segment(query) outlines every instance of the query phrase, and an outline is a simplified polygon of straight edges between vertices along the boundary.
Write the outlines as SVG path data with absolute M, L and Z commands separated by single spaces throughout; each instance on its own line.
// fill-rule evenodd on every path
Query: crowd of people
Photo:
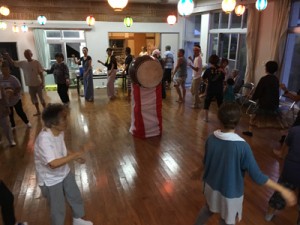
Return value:
M 244 173 L 248 172 L 252 180 L 257 184 L 269 187 L 275 191 L 269 202 L 269 208 L 264 219 L 269 221 L 275 216 L 276 210 L 280 210 L 287 206 L 295 205 L 297 201 L 294 190 L 300 188 L 300 178 L 295 171 L 299 171 L 300 167 L 299 135 L 300 129 L 300 112 L 286 137 L 281 151 L 273 151 L 279 156 L 286 155 L 283 170 L 277 184 L 260 171 L 248 143 L 235 132 L 241 117 L 240 107 L 235 101 L 235 93 L 239 92 L 243 82 L 237 70 L 233 70 L 230 75 L 227 58 L 220 59 L 217 55 L 211 55 L 208 60 L 209 64 L 204 68 L 201 56 L 201 48 L 198 44 L 193 47 L 193 56 L 186 58 L 184 49 L 178 49 L 176 64 L 170 46 L 166 46 L 164 54 L 157 48 L 151 54 L 154 60 L 158 60 L 163 70 L 161 82 L 162 92 L 162 98 L 167 98 L 166 89 L 170 88 L 172 81 L 178 96 L 177 102 L 181 105 L 186 99 L 186 83 L 188 67 L 192 69 L 192 82 L 190 90 L 192 95 L 192 109 L 204 108 L 204 121 L 209 122 L 208 112 L 212 101 L 216 100 L 218 107 L 218 117 L 223 127 L 216 131 L 207 138 L 205 145 L 205 152 L 203 162 L 197 173 L 202 173 L 206 203 L 202 208 L 194 225 L 203 225 L 215 212 L 221 215 L 220 224 L 234 224 L 242 219 L 242 205 L 244 197 Z M 67 66 L 64 62 L 64 55 L 60 53 L 55 54 L 56 63 L 49 69 L 44 69 L 38 61 L 32 58 L 32 53 L 28 48 L 24 53 L 25 61 L 14 61 L 6 52 L 1 60 L 0 93 L 0 125 L 11 147 L 16 145 L 12 131 L 16 125 L 14 119 L 14 109 L 28 128 L 32 127 L 23 108 L 20 81 L 10 73 L 10 66 L 20 67 L 23 71 L 25 83 L 28 87 L 31 100 L 36 109 L 34 116 L 42 116 L 44 127 L 36 138 L 34 148 L 34 154 L 37 178 L 42 194 L 49 202 L 52 225 L 63 225 L 65 218 L 65 199 L 71 205 L 74 225 L 92 225 L 92 222 L 85 220 L 83 203 L 79 189 L 67 163 L 75 160 L 80 163 L 85 163 L 84 155 L 95 147 L 90 143 L 83 146 L 81 150 L 74 152 L 68 151 L 64 142 L 64 132 L 67 126 L 67 113 L 66 108 L 70 102 L 68 91 L 70 83 L 69 71 Z M 251 98 L 257 106 L 250 116 L 249 130 L 242 133 L 247 136 L 253 136 L 252 130 L 253 126 L 285 128 L 279 109 L 279 89 L 281 88 L 286 96 L 296 101 L 300 101 L 300 94 L 296 95 L 289 92 L 285 85 L 281 84 L 276 76 L 278 65 L 275 61 L 268 61 L 265 66 L 266 75 L 261 78 Z M 81 65 L 83 69 L 84 97 L 87 102 L 94 102 L 94 94 L 92 59 L 88 54 L 88 48 L 83 47 L 83 56 L 79 59 L 73 57 L 74 63 Z M 13 205 L 13 194 L 0 179 L 0 203 L 4 225 L 27 224 L 26 222 L 16 223 Z M 110 100 L 116 99 L 114 87 L 117 70 L 117 61 L 111 48 L 107 48 L 107 58 L 105 62 L 97 61 L 107 68 L 108 78 L 107 95 Z M 54 75 L 57 91 L 62 103 L 46 104 L 43 94 L 45 83 L 43 72 Z M 131 93 L 130 88 L 131 81 L 129 68 L 134 58 L 131 54 L 131 48 L 125 47 L 125 65 L 122 75 L 127 77 L 129 99 Z M 147 49 L 142 48 L 141 56 L 148 54 Z M 300 209 L 297 223 L 300 225 Z M 205 92 L 200 88 L 205 83 Z M 300 204 L 300 193 L 298 195 L 298 204 Z M 202 103 L 201 94 L 205 96 Z M 40 110 L 40 103 L 44 109 Z

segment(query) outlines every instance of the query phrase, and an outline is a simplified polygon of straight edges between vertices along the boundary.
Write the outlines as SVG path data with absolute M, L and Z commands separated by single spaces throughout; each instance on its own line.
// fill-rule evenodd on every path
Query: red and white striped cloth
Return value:
M 129 131 L 134 136 L 140 138 L 146 138 L 161 135 L 162 131 L 162 88 L 161 84 L 153 88 L 146 88 L 142 87 L 137 84 L 132 83 L 131 116 L 131 126 Z

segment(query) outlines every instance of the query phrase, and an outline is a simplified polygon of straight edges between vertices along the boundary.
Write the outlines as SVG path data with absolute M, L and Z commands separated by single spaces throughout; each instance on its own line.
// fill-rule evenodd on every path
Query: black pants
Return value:
M 14 225 L 16 222 L 14 211 L 14 197 L 10 190 L 8 189 L 4 183 L 0 180 L 0 203 L 2 215 L 3 223 L 5 225 Z
M 10 111 L 9 115 L 11 126 L 11 127 L 15 127 L 14 112 L 13 107 L 16 111 L 16 112 L 18 115 L 26 125 L 29 122 L 27 117 L 24 111 L 23 110 L 21 98 L 17 103 L 17 104 L 12 107 L 10 107 Z
M 172 69 L 164 69 L 163 80 L 163 81 L 167 81 L 170 85 L 171 81 L 171 77 Z
M 69 102 L 68 89 L 69 89 L 68 85 L 64 84 L 57 84 L 57 91 L 60 97 L 60 98 L 63 103 L 67 103 Z

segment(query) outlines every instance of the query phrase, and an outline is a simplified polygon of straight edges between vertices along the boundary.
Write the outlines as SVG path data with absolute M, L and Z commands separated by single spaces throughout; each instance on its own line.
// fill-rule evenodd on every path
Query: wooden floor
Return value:
M 202 184 L 200 180 L 193 180 L 189 177 L 202 161 L 204 143 L 209 133 L 218 128 L 219 124 L 216 118 L 216 107 L 214 102 L 211 109 L 209 123 L 203 122 L 201 110 L 190 109 L 191 101 L 191 96 L 188 90 L 185 104 L 179 104 L 175 102 L 176 96 L 175 89 L 168 90 L 167 97 L 163 102 L 163 136 L 143 140 L 134 138 L 128 131 L 130 126 L 130 103 L 126 100 L 122 91 L 118 90 L 118 98 L 110 103 L 107 99 L 105 89 L 95 89 L 95 103 L 85 102 L 83 98 L 78 97 L 75 90 L 71 90 L 70 116 L 69 120 L 70 124 L 66 133 L 66 141 L 68 148 L 76 150 L 81 145 L 90 140 L 94 141 L 97 149 L 86 156 L 86 164 L 82 165 L 75 163 L 70 164 L 75 173 L 77 182 L 84 198 L 87 218 L 97 225 L 193 225 L 198 212 L 205 202 L 202 193 Z M 17 144 L 14 148 L 7 147 L 6 139 L 0 147 L 0 178 L 4 180 L 12 191 L 15 197 L 16 215 L 19 220 L 27 221 L 31 225 L 50 225 L 49 212 L 46 200 L 41 196 L 40 190 L 37 186 L 33 158 L 33 147 L 35 138 L 42 127 L 41 117 L 33 117 L 34 109 L 30 102 L 28 95 L 24 95 L 23 105 L 33 127 L 29 130 L 17 117 L 17 128 L 14 132 Z M 264 217 L 268 199 L 273 191 L 254 184 L 247 175 L 245 182 L 245 196 L 243 218 L 239 225 L 291 225 L 296 223 L 297 212 L 295 207 L 279 212 L 272 222 L 265 222 Z M 254 137 L 246 139 L 252 147 L 255 156 L 262 170 L 272 178 L 277 180 L 282 162 L 273 157 L 271 150 L 278 146 L 281 134 L 276 130 L 254 130 Z M 47 102 L 60 102 L 56 92 L 47 92 Z M 247 126 L 247 117 L 245 114 L 237 131 L 240 135 Z M 218 215 L 214 215 L 206 225 L 218 224 Z M 71 212 L 68 208 L 65 225 L 71 225 Z

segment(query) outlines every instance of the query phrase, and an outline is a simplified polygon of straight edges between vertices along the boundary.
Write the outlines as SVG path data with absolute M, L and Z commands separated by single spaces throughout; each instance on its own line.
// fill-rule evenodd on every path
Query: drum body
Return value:
M 163 69 L 159 61 L 152 57 L 148 55 L 144 55 L 146 56 L 137 57 L 134 61 L 131 62 L 129 69 L 129 74 L 133 83 L 138 84 L 143 87 L 148 88 L 152 88 L 157 86 L 161 82 L 163 75 Z
M 147 138 L 161 135 L 162 131 L 162 88 L 160 84 L 155 87 L 151 88 L 146 88 L 142 87 L 138 84 L 132 83 L 131 106 L 131 122 L 130 133 L 134 136 L 140 138 Z

